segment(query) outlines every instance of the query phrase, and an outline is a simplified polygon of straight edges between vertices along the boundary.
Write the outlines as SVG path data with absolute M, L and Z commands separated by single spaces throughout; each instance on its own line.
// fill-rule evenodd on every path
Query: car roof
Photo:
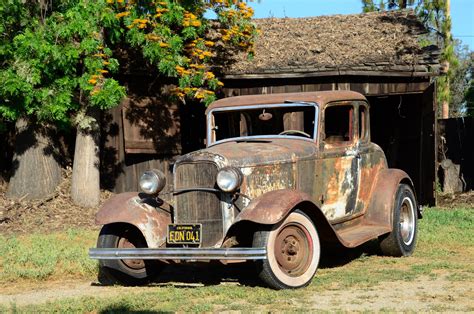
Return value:
M 360 100 L 366 100 L 366 98 L 360 93 L 352 91 L 320 91 L 318 92 L 281 93 L 273 94 L 253 95 L 239 96 L 224 98 L 214 102 L 206 109 L 206 114 L 212 110 L 218 108 L 241 106 L 247 106 L 265 104 L 275 104 L 289 102 L 315 102 L 323 106 L 327 103 L 335 101 Z

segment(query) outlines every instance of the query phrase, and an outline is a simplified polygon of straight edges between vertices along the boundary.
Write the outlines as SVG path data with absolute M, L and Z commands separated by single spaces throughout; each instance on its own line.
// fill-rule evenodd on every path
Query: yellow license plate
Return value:
M 172 244 L 201 244 L 201 224 L 170 224 L 168 226 L 167 239 L 167 243 Z

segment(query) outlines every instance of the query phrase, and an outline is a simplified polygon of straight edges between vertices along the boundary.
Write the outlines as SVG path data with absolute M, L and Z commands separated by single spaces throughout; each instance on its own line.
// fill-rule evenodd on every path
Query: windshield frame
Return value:
M 209 147 L 221 143 L 233 141 L 242 141 L 261 140 L 278 138 L 287 139 L 296 139 L 308 141 L 316 143 L 317 137 L 317 132 L 319 125 L 319 105 L 315 102 L 289 102 L 285 103 L 264 104 L 228 107 L 221 107 L 215 108 L 209 111 L 206 118 L 207 134 L 207 147 Z M 233 137 L 215 141 L 212 141 L 212 132 L 214 127 L 213 120 L 213 113 L 225 111 L 239 111 L 249 109 L 277 108 L 296 107 L 310 107 L 311 105 L 315 110 L 314 123 L 315 121 L 313 133 L 311 138 L 291 135 L 261 135 L 245 136 Z

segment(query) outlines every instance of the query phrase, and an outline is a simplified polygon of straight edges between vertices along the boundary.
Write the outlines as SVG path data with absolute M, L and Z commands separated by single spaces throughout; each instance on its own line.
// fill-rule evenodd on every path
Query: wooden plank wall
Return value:
M 173 178 L 171 174 L 171 169 L 174 159 L 180 152 L 173 155 L 151 154 L 127 154 L 125 150 L 123 112 L 123 104 L 111 110 L 103 117 L 101 161 L 101 183 L 102 187 L 113 191 L 117 193 L 129 191 L 139 191 L 138 181 L 143 171 L 153 168 L 161 170 L 167 176 L 167 182 L 172 183 Z

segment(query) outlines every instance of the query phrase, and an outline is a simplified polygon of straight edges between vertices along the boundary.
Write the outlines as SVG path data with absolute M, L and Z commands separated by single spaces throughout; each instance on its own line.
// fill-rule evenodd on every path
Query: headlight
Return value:
M 232 167 L 227 167 L 220 170 L 217 175 L 217 184 L 221 190 L 225 191 L 226 192 L 233 192 L 237 190 L 240 186 L 242 184 L 243 176 L 240 170 L 236 168 Z
M 164 187 L 166 183 L 166 180 L 165 175 L 159 170 L 154 169 L 146 171 L 142 174 L 142 175 L 139 182 L 140 187 L 143 192 L 149 194 L 155 194 L 161 191 Z

